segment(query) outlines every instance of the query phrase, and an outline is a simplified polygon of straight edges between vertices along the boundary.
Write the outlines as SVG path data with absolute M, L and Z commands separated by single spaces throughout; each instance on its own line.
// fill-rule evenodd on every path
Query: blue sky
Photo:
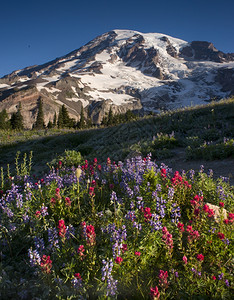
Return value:
M 116 1 L 94 0 L 63 0 L 37 0 L 2 0 L 0 6 L 0 77 L 18 69 L 37 64 L 41 64 L 79 48 L 97 36 L 113 29 L 129 29 L 143 32 L 153 32 L 162 33 L 188 41 L 197 40 L 204 40 L 213 42 L 216 48 L 225 52 L 234 52 L 234 23 L 233 19 L 234 5 L 234 0 L 213 1 L 207 0 L 176 0 L 166 1 L 148 0 L 134 1 L 122 0 Z

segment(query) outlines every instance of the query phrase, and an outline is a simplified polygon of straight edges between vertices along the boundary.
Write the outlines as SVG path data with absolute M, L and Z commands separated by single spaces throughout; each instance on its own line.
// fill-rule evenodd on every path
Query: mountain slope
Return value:
M 78 120 L 82 104 L 85 109 L 85 113 L 90 115 L 95 123 L 99 123 L 111 105 L 114 112 L 124 112 L 129 109 L 140 111 L 157 111 L 195 104 L 230 96 L 234 93 L 234 54 L 226 54 L 216 49 L 212 43 L 204 42 L 188 42 L 158 33 L 144 33 L 128 30 L 113 30 L 94 39 L 84 46 L 64 56 L 42 65 L 29 67 L 9 74 L 0 79 L 0 110 L 6 108 L 9 113 L 16 111 L 18 103 L 21 102 L 26 127 L 30 128 L 35 120 L 37 112 L 37 104 L 39 99 L 43 99 L 46 123 L 53 118 L 54 112 L 58 112 L 59 108 L 62 104 L 66 105 L 71 116 Z

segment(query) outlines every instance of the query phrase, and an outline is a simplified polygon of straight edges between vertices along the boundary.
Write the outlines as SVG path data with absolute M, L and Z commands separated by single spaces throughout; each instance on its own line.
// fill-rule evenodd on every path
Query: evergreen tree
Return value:
M 55 112 L 53 120 L 53 127 L 56 127 L 57 125 L 57 117 L 56 112 Z
M 81 107 L 80 119 L 78 123 L 78 128 L 81 129 L 85 128 L 85 120 L 84 115 L 83 104 Z
M 106 126 L 107 126 L 108 118 L 107 114 L 105 114 L 105 117 L 104 115 L 101 123 L 101 125 Z
M 64 127 L 63 118 L 62 111 L 62 107 L 60 107 L 59 111 L 57 124 L 58 128 L 63 128 Z
M 38 108 L 38 113 L 36 121 L 33 127 L 36 129 L 44 129 L 45 127 L 44 119 L 43 106 L 43 102 L 40 98 Z
M 108 118 L 107 125 L 109 126 L 113 125 L 114 121 L 112 108 L 110 105 L 109 113 L 108 114 Z
M 47 125 L 48 130 L 49 129 L 53 128 L 53 124 L 50 120 Z
M 10 129 L 11 127 L 10 120 L 8 120 L 8 115 L 6 111 L 6 109 L 4 109 L 4 110 L 0 112 L 0 129 Z
M 58 128 L 64 128 L 68 127 L 69 128 L 74 127 L 75 123 L 73 119 L 69 117 L 69 115 L 66 107 L 65 106 L 64 104 L 60 109 L 59 111 L 58 120 L 57 125 L 58 123 Z
M 18 130 L 22 130 L 24 128 L 23 125 L 23 118 L 21 114 L 21 104 L 20 102 L 18 108 L 17 112 L 13 113 L 10 120 L 11 125 L 12 129 Z

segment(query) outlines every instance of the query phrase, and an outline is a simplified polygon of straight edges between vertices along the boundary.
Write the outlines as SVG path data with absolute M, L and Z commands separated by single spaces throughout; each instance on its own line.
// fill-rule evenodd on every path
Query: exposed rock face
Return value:
M 85 114 L 90 116 L 95 123 L 100 123 L 105 113 L 109 111 L 110 104 L 114 113 L 130 110 L 156 111 L 170 109 L 193 104 L 198 104 L 208 101 L 214 97 L 219 98 L 227 97 L 234 94 L 234 53 L 226 54 L 216 49 L 212 43 L 196 41 L 189 43 L 185 41 L 161 34 L 153 33 L 144 34 L 139 32 L 127 30 L 114 30 L 99 36 L 82 47 L 66 55 L 42 65 L 28 67 L 22 70 L 18 70 L 0 79 L 0 110 L 5 108 L 10 115 L 17 110 L 17 105 L 21 101 L 25 127 L 31 128 L 36 119 L 38 98 L 43 100 L 45 123 L 53 120 L 54 112 L 58 113 L 60 105 L 65 104 L 71 117 L 79 121 L 81 108 L 83 105 Z
M 183 48 L 182 49 L 180 53 L 183 56 L 191 58 L 192 57 L 196 60 L 206 60 L 220 63 L 225 62 L 233 61 L 234 59 L 234 53 L 232 53 L 226 54 L 216 49 L 212 43 L 204 41 L 192 41 L 190 45 Z
M 230 96 L 233 95 L 234 95 L 234 68 L 230 69 L 226 68 L 220 68 L 217 73 L 216 78 L 217 82 L 219 82 L 222 87 L 222 91 L 226 92 L 230 92 Z

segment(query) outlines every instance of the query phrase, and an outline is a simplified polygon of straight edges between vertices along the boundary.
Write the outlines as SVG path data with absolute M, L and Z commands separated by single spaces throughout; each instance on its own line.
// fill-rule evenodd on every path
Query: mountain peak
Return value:
M 46 121 L 52 120 L 54 112 L 58 112 L 59 108 L 62 104 L 66 105 L 71 116 L 78 120 L 82 105 L 87 113 L 95 122 L 99 123 L 111 104 L 114 112 L 124 112 L 129 109 L 133 110 L 156 111 L 191 105 L 191 102 L 198 104 L 216 98 L 222 98 L 233 94 L 234 54 L 226 54 L 216 49 L 212 43 L 196 41 L 190 43 L 161 33 L 143 33 L 136 31 L 115 29 L 99 36 L 80 48 L 68 54 L 42 65 L 30 67 L 16 71 L 0 79 L 0 110 L 5 108 L 11 113 L 15 111 L 17 103 L 22 101 L 22 108 L 25 108 L 25 121 L 29 128 L 34 120 L 38 98 L 43 99 L 44 106 L 47 107 Z

